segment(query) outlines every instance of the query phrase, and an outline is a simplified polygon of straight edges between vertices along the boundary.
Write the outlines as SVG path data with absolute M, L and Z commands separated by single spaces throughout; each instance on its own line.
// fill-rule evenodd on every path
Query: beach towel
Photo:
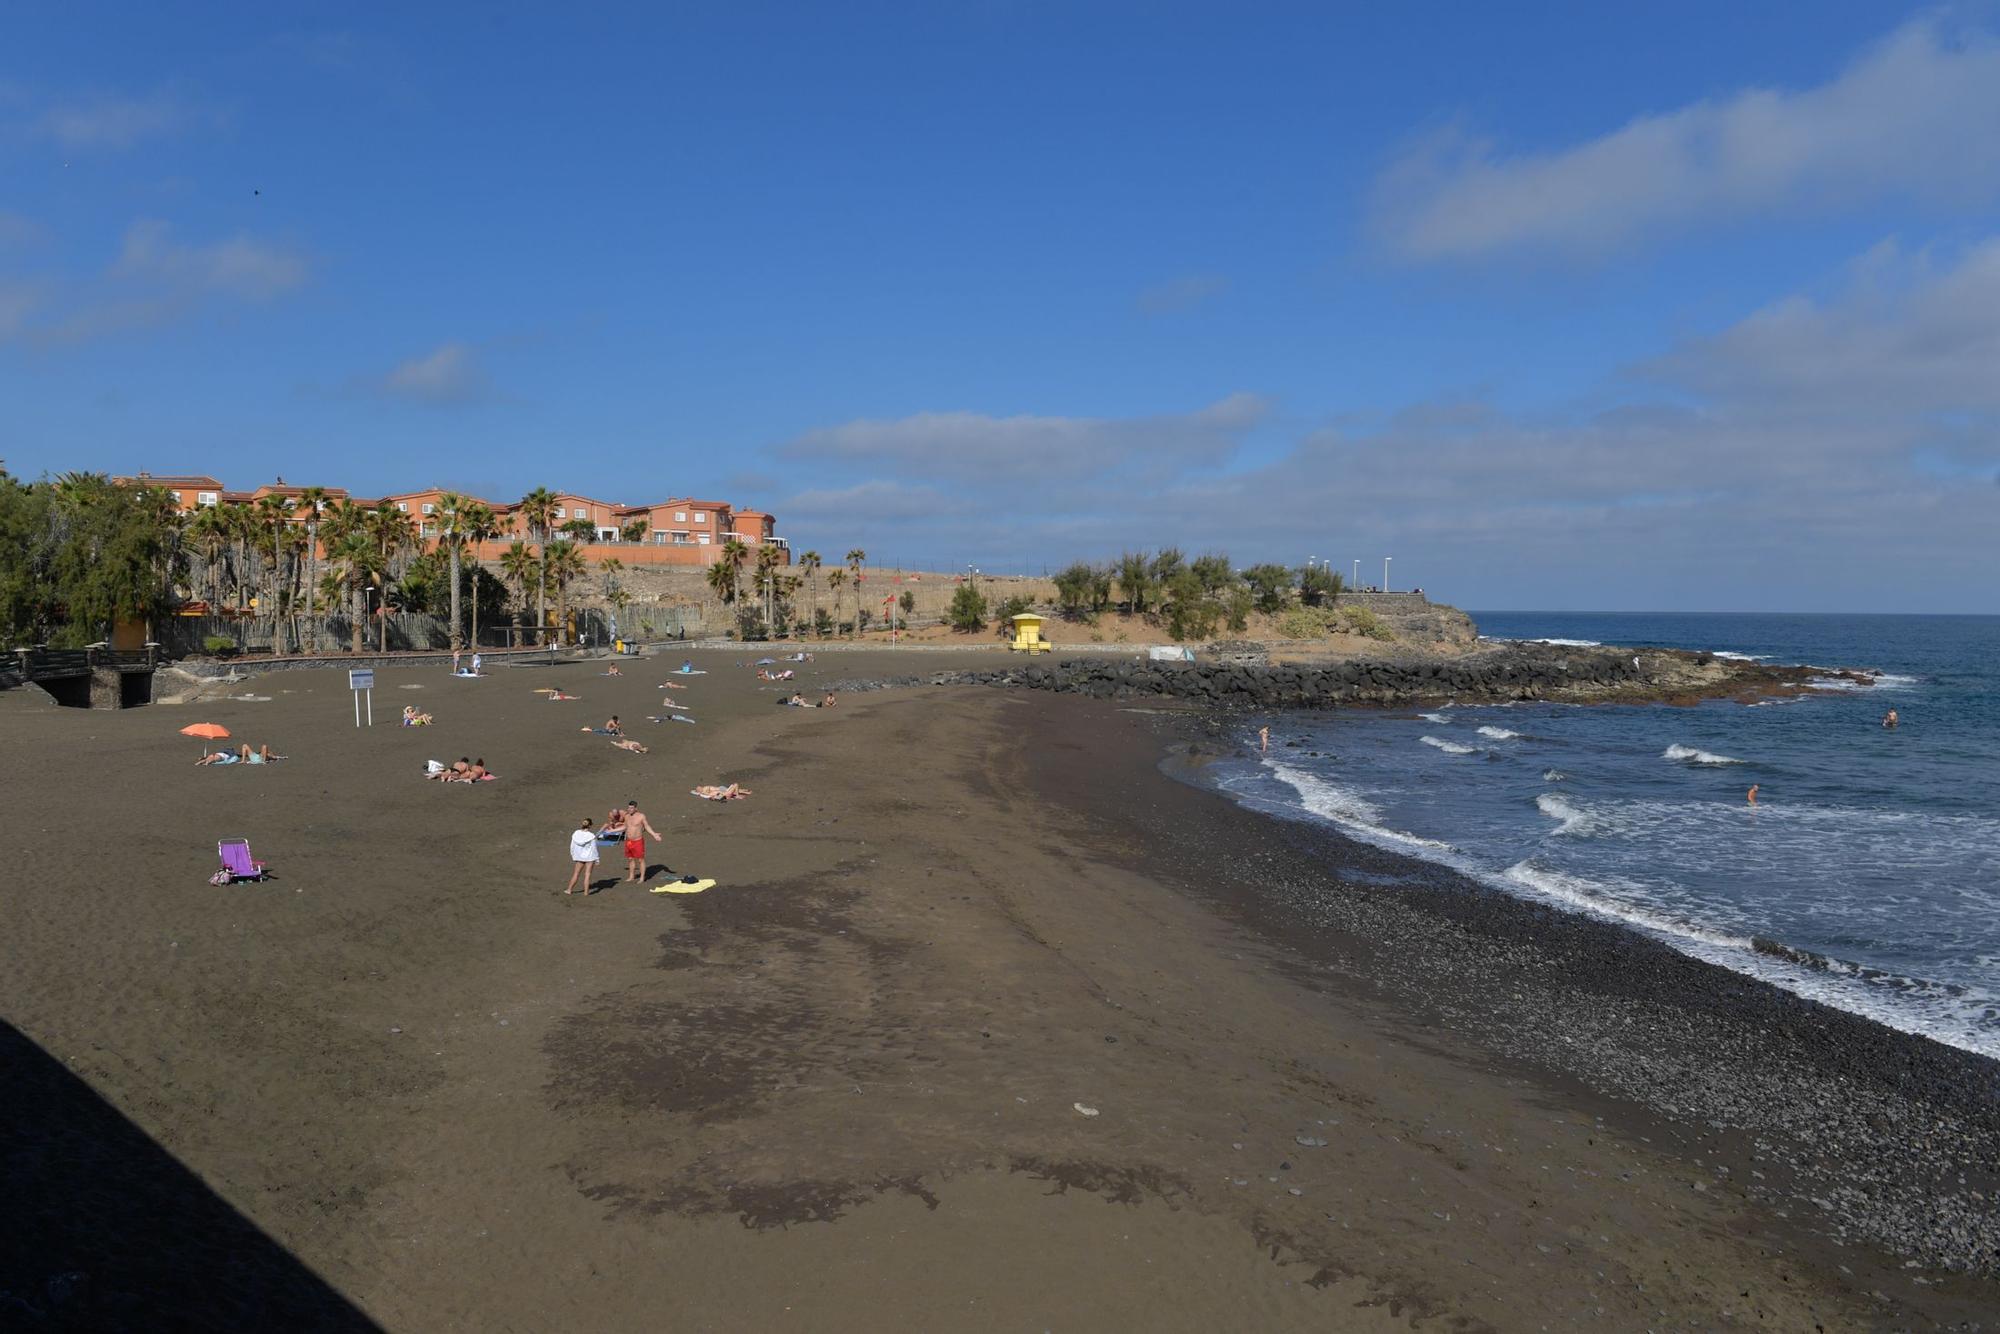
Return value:
M 649 892 L 657 894 L 668 893 L 689 894 L 702 892 L 718 883 L 713 879 L 700 879 L 690 876 L 650 887 Z
M 680 668 L 676 669 L 677 674 L 688 675 L 695 675 L 708 674 L 705 669 L 694 669 L 685 665 Z

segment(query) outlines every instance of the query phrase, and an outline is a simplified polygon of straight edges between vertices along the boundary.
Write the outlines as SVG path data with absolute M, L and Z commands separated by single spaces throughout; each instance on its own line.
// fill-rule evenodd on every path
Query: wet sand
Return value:
M 0 849 L 14 868 L 0 897 L 0 1014 L 24 1039 L 0 1052 L 125 1134 L 130 1153 L 54 1173 L 41 1150 L 51 1115 L 7 1117 L 0 1303 L 37 1327 L 82 1328 L 154 1290 L 193 1325 L 426 1329 L 1047 1328 L 1876 1328 L 1990 1321 L 1996 1289 L 1983 1279 L 1916 1270 L 1717 1175 L 1740 1145 L 1541 1059 L 1442 998 L 1421 1005 L 1359 916 L 1313 925 L 1253 892 L 1305 855 L 1257 818 L 1158 774 L 1159 719 L 1087 700 L 982 690 L 911 690 L 845 698 L 833 712 L 782 709 L 734 652 L 690 652 L 709 676 L 668 677 L 680 657 L 513 668 L 459 682 L 432 668 L 379 671 L 375 729 L 355 731 L 339 672 L 272 673 L 240 688 L 270 698 L 104 713 L 58 710 L 27 690 L 0 694 Z M 651 863 L 721 881 L 703 896 L 654 895 L 613 883 L 614 844 L 589 899 L 563 897 L 568 830 L 633 796 L 667 836 Z M 213 720 L 295 758 L 271 768 L 196 769 L 188 722 Z M 246 835 L 278 880 L 211 888 L 216 838 Z M 796 684 L 900 670 L 896 655 L 837 654 L 804 667 Z M 422 780 L 423 759 L 482 755 L 501 782 L 451 787 Z M 632 756 L 578 730 L 616 712 L 653 753 Z M 162 1200 L 149 1226 L 117 1212 L 135 1174 Z M 649 724 L 670 678 L 699 725 Z M 218 1248 L 212 1217 L 228 1212 L 268 1243 Z M 735 780 L 757 793 L 737 804 L 696 801 L 688 787 Z M 387 726 L 405 701 L 437 713 L 431 729 Z M 544 703 L 536 685 L 560 685 L 580 701 Z M 157 1287 L 190 1269 L 215 1283 Z

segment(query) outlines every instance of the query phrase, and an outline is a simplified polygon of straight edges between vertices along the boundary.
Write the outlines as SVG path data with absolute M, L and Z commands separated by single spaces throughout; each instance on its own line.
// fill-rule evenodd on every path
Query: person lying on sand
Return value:
M 708 800 L 723 801 L 741 799 L 754 795 L 750 790 L 741 788 L 738 784 L 732 783 L 726 786 L 704 785 L 691 789 L 691 794 Z
M 801 694 L 795 693 L 788 697 L 783 697 L 778 700 L 779 706 L 800 707 L 819 707 L 807 702 Z
M 576 701 L 579 697 L 566 694 L 558 690 L 551 690 L 547 697 L 550 702 L 563 701 Z
M 460 760 L 447 767 L 440 768 L 426 776 L 438 781 L 469 781 L 472 767 L 471 759 L 462 756 Z
M 492 776 L 484 764 L 483 757 L 473 761 L 467 773 L 465 781 L 484 781 Z
M 270 751 L 267 745 L 261 745 L 254 750 L 246 743 L 232 750 L 221 750 L 211 753 L 205 751 L 202 757 L 195 762 L 196 766 L 227 765 L 239 763 L 263 764 L 288 758 Z
M 668 682 L 662 684 L 660 688 L 674 690 L 686 690 L 688 687 L 683 684 Z
M 619 749 L 644 754 L 649 752 L 649 748 L 634 739 L 628 738 L 619 738 L 613 740 L 612 744 Z

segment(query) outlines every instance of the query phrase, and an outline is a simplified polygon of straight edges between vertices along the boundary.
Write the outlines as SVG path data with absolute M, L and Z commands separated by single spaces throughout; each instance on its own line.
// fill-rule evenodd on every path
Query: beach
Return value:
M 344 673 L 323 669 L 256 676 L 232 699 L 113 712 L 59 710 L 31 689 L 0 693 L 8 861 L 0 1015 L 36 1090 L 4 1120 L 8 1199 L 0 1288 L 33 1328 L 93 1328 L 162 1300 L 190 1327 L 457 1329 L 1976 1328 L 2000 1306 L 1992 1206 L 2000 1105 L 1995 1063 L 1820 1008 L 1607 925 L 1504 899 L 1387 852 L 1254 814 L 1177 777 L 1237 743 L 1193 710 L 1028 691 L 932 686 L 843 696 L 832 711 L 775 708 L 782 691 L 923 671 L 895 652 L 822 654 L 788 683 L 758 681 L 742 648 L 577 661 L 502 668 L 465 682 L 431 664 L 378 671 L 374 728 L 355 729 Z M 608 843 L 592 896 L 564 898 L 568 832 L 633 798 L 665 837 L 648 862 L 719 883 L 688 897 L 616 885 L 618 846 Z M 202 769 L 180 727 L 204 720 L 293 757 L 273 766 Z M 242 835 L 276 880 L 212 887 L 216 840 Z M 482 758 L 500 780 L 472 786 L 424 782 L 426 759 Z M 631 755 L 584 731 L 615 713 L 651 753 Z M 743 802 L 701 802 L 688 788 L 737 781 L 756 794 Z M 117 1122 L 115 1158 L 63 1137 Z M 435 713 L 434 727 L 395 727 L 403 703 Z M 999 654 L 951 656 L 954 671 L 1006 666 Z M 649 722 L 669 695 L 696 725 Z

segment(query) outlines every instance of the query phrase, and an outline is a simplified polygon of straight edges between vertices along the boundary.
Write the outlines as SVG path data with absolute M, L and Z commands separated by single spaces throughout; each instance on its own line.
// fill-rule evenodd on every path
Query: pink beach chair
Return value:
M 253 859 L 247 839 L 219 841 L 217 849 L 221 868 L 211 880 L 217 884 L 229 884 L 241 880 L 263 881 L 268 875 L 267 863 Z

